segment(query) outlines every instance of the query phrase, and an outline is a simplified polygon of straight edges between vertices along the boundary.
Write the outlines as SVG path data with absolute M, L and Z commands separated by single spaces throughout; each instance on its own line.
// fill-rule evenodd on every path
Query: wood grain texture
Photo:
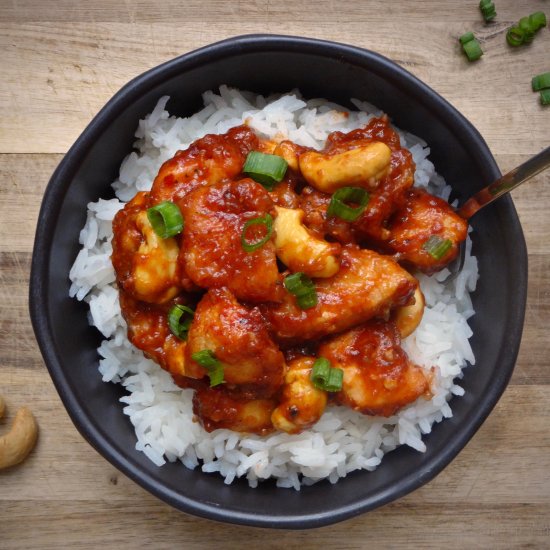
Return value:
M 550 32 L 544 28 L 529 47 L 511 51 L 503 37 L 510 23 L 535 10 L 550 12 L 549 0 L 498 0 L 496 24 L 484 26 L 474 0 L 397 0 L 380 5 L 376 0 L 359 0 L 345 4 L 331 0 L 235 0 L 166 0 L 160 3 L 153 0 L 0 0 L 0 117 L 0 395 L 7 397 L 8 417 L 0 422 L 0 434 L 5 431 L 19 406 L 29 405 L 39 420 L 40 434 L 37 446 L 23 465 L 0 472 L 0 549 L 123 548 L 314 548 L 321 546 L 355 549 L 370 547 L 481 548 L 548 548 L 550 537 L 550 243 L 550 171 L 512 193 L 529 249 L 529 289 L 523 341 L 511 383 L 488 420 L 452 464 L 426 486 L 392 504 L 334 526 L 305 532 L 278 531 L 223 525 L 177 512 L 137 486 L 98 455 L 76 431 L 62 405 L 41 358 L 30 327 L 27 299 L 29 271 L 37 214 L 48 179 L 65 152 L 105 102 L 132 77 L 168 59 L 226 37 L 253 32 L 292 34 L 341 41 L 372 49 L 390 57 L 438 91 L 472 121 L 489 144 L 502 171 L 506 171 L 550 144 L 550 108 L 543 108 L 530 88 L 531 75 L 550 70 Z M 455 38 L 470 29 L 479 36 L 486 54 L 478 63 L 469 64 L 461 54 Z

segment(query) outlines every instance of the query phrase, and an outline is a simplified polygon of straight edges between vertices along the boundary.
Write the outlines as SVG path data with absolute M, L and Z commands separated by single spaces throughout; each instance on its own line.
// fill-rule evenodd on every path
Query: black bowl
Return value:
M 462 384 L 467 394 L 451 403 L 455 416 L 435 426 L 426 440 L 428 450 L 423 454 L 404 447 L 388 454 L 375 472 L 355 472 L 333 486 L 325 481 L 297 492 L 278 488 L 269 482 L 251 490 L 243 479 L 227 487 L 221 477 L 187 469 L 178 463 L 157 468 L 141 453 L 134 450 L 135 434 L 118 401 L 122 394 L 121 387 L 102 383 L 97 369 L 99 333 L 88 325 L 85 306 L 68 297 L 68 273 L 79 248 L 78 234 L 86 219 L 86 203 L 113 195 L 109 184 L 116 178 L 121 161 L 130 151 L 138 120 L 151 111 L 160 95 L 171 95 L 170 112 L 184 117 L 201 108 L 201 93 L 224 84 L 259 93 L 284 92 L 298 87 L 305 97 L 324 97 L 351 107 L 348 99 L 354 97 L 369 101 L 388 113 L 396 125 L 422 137 L 431 145 L 431 159 L 461 200 L 501 175 L 489 149 L 475 128 L 445 100 L 402 68 L 378 54 L 355 47 L 310 39 L 280 36 L 254 35 L 233 38 L 178 57 L 137 77 L 113 97 L 88 126 L 60 163 L 47 186 L 38 221 L 31 273 L 30 308 L 34 330 L 47 367 L 69 415 L 82 435 L 110 462 L 143 487 L 180 510 L 203 517 L 235 523 L 278 528 L 310 528 L 334 523 L 390 502 L 429 481 L 453 459 L 481 425 L 505 389 L 514 367 L 522 332 L 527 286 L 527 264 L 524 237 L 511 199 L 505 197 L 474 218 L 474 253 L 478 256 L 481 276 L 473 300 L 477 313 L 471 321 L 477 366 L 466 369 Z

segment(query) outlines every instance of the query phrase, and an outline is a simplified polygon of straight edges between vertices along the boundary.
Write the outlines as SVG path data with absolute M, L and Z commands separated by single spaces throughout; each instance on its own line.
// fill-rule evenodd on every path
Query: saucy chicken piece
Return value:
M 237 399 L 227 394 L 223 387 L 214 388 L 202 388 L 195 392 L 193 399 L 193 412 L 207 432 L 211 432 L 217 429 L 228 429 L 239 432 L 253 433 L 261 435 L 265 435 L 273 431 L 271 416 L 277 401 L 270 399 L 257 399 L 249 400 Z
M 397 253 L 396 258 L 427 273 L 432 273 L 441 269 L 457 256 L 460 243 L 466 239 L 468 226 L 467 221 L 456 214 L 447 202 L 442 199 L 433 196 L 421 189 L 412 189 L 407 193 L 405 205 L 395 213 L 388 226 L 390 237 L 387 243 L 390 249 Z M 450 248 L 438 259 L 431 255 L 424 247 L 427 241 L 433 236 L 450 241 Z
M 389 175 L 382 180 L 377 188 L 370 193 L 370 199 L 365 211 L 357 221 L 353 222 L 356 232 L 378 243 L 386 241 L 389 237 L 389 233 L 385 225 L 388 219 L 397 209 L 403 205 L 406 199 L 406 191 L 411 188 L 414 182 L 414 174 L 415 166 L 410 152 L 404 149 L 392 151 L 391 168 Z
M 172 334 L 168 325 L 167 317 L 170 307 L 176 303 L 183 303 L 181 296 L 167 304 L 161 305 L 156 305 L 138 301 L 120 288 L 119 296 L 121 311 L 128 327 L 128 338 L 131 343 L 160 365 L 164 369 L 168 371 L 174 376 L 185 376 L 185 366 L 184 355 L 186 343 Z
M 206 370 L 191 359 L 191 354 L 207 349 L 212 351 L 218 360 L 223 364 L 225 388 L 233 394 L 249 398 L 261 398 L 270 397 L 282 386 L 285 364 L 283 355 L 269 335 L 265 321 L 257 308 L 250 308 L 239 304 L 231 292 L 226 288 L 209 290 L 203 297 L 196 308 L 194 319 L 188 334 L 186 354 L 186 374 L 194 378 L 203 378 L 206 374 Z
M 273 412 L 271 419 L 274 427 L 279 430 L 293 434 L 299 433 L 315 424 L 321 417 L 327 405 L 327 392 L 315 387 L 310 379 L 315 357 L 299 357 L 290 362 L 284 380 L 284 384 L 279 404 Z
M 416 279 L 389 257 L 378 254 L 372 251 L 347 245 L 342 251 L 340 271 L 332 278 L 314 280 L 318 301 L 316 306 L 303 310 L 299 308 L 294 297 L 289 293 L 285 293 L 282 304 L 261 304 L 261 309 L 271 326 L 274 336 L 279 342 L 291 344 L 316 339 L 348 329 L 373 317 L 387 314 L 390 308 L 408 304 L 418 284 Z
M 334 178 L 347 187 L 360 185 L 368 189 L 370 198 L 367 208 L 358 220 L 352 223 L 344 222 L 338 218 L 327 218 L 326 214 L 331 198 L 332 189 L 313 185 L 317 189 L 307 188 L 302 193 L 300 206 L 305 212 L 305 224 L 320 236 L 329 235 L 344 244 L 358 241 L 357 237 L 383 242 L 390 236 L 384 224 L 395 210 L 404 204 L 406 191 L 414 184 L 414 163 L 409 151 L 401 147 L 399 136 L 390 125 L 387 117 L 372 118 L 366 126 L 346 133 L 334 132 L 329 135 L 323 154 L 330 158 L 336 155 L 343 155 L 347 152 L 360 151 L 369 144 L 377 144 L 380 150 L 377 154 L 387 165 L 387 169 L 378 171 L 376 177 L 362 181 L 338 164 L 334 166 Z M 361 173 L 358 167 L 356 172 Z
M 183 198 L 180 204 L 185 223 L 182 241 L 182 251 L 178 260 L 193 282 L 202 288 L 218 288 L 226 286 L 240 299 L 246 301 L 278 301 L 283 293 L 281 279 L 277 266 L 274 243 L 271 239 L 258 249 L 248 252 L 243 248 L 242 239 L 243 230 L 246 222 L 267 215 L 275 215 L 273 204 L 266 190 L 259 184 L 250 179 L 243 179 L 238 181 L 225 181 L 196 189 Z M 256 242 L 265 235 L 266 228 L 262 225 L 254 225 L 248 228 L 245 237 L 248 242 Z
M 173 238 L 161 239 L 154 231 L 147 217 L 148 197 L 147 193 L 140 192 L 116 214 L 113 222 L 112 261 L 119 286 L 138 300 L 154 303 L 163 303 L 175 297 L 181 290 L 181 285 L 186 283 L 181 276 L 177 261 L 179 250 L 177 241 Z
M 343 220 L 335 216 L 328 217 L 326 215 L 331 199 L 331 195 L 316 190 L 310 187 L 305 187 L 300 196 L 300 207 L 304 213 L 304 224 L 313 234 L 322 239 L 329 236 L 342 244 L 353 244 L 357 242 L 356 231 L 353 224 Z
M 284 180 L 276 185 L 275 186 L 272 191 L 269 191 L 269 195 L 275 205 L 280 207 L 289 208 L 298 208 L 300 201 L 299 195 L 295 192 L 296 182 L 296 177 L 291 177 L 287 174 Z
M 187 193 L 200 186 L 207 185 L 234 178 L 241 173 L 243 165 L 249 152 L 259 148 L 259 141 L 253 130 L 244 125 L 230 129 L 226 134 L 218 135 L 209 134 L 194 142 L 185 150 L 177 152 L 175 156 L 164 163 L 154 181 L 151 191 L 151 199 L 153 205 L 163 201 L 170 201 L 178 203 Z
M 328 359 L 333 367 L 342 369 L 344 373 L 342 390 L 336 394 L 336 401 L 368 415 L 390 416 L 422 395 L 429 395 L 430 380 L 423 369 L 411 363 L 400 344 L 399 332 L 393 323 L 377 320 L 373 320 L 363 325 L 335 337 L 322 344 L 319 349 L 319 355 Z

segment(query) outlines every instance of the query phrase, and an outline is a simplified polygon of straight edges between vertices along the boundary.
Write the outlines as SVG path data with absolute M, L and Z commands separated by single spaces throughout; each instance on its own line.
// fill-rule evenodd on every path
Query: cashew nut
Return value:
M 359 186 L 369 188 L 375 187 L 378 181 L 388 173 L 390 168 L 391 150 L 387 145 L 381 142 L 372 142 L 353 149 L 331 155 L 313 151 L 309 151 L 299 156 L 299 166 L 303 176 L 310 185 L 325 193 L 331 193 L 344 186 Z
M 285 376 L 283 389 L 280 403 L 271 415 L 271 421 L 276 429 L 293 434 L 299 433 L 316 423 L 324 412 L 328 399 L 326 392 L 315 387 L 310 379 L 315 357 L 301 357 L 292 361 L 288 366 L 288 370 Z
M 290 168 L 295 171 L 299 170 L 298 152 L 297 147 L 293 142 L 287 141 L 283 141 L 278 144 L 273 153 L 283 158 L 287 163 Z
M 30 410 L 25 407 L 21 407 L 17 412 L 11 430 L 6 434 L 0 438 L 0 469 L 7 468 L 23 461 L 33 448 L 36 442 L 38 431 L 37 424 Z M 3 414 L 4 406 L 2 399 L 0 397 L 0 410 Z
M 274 222 L 276 254 L 281 261 L 294 272 L 300 271 L 311 277 L 329 278 L 337 273 L 340 266 L 337 254 L 340 248 L 338 244 L 315 238 L 302 223 L 304 212 L 300 209 L 289 209 L 276 206 L 277 216 Z
M 413 333 L 421 321 L 423 315 L 425 304 L 425 300 L 422 292 L 418 286 L 414 294 L 415 303 L 411 305 L 398 308 L 392 313 L 392 319 L 395 323 L 403 339 Z

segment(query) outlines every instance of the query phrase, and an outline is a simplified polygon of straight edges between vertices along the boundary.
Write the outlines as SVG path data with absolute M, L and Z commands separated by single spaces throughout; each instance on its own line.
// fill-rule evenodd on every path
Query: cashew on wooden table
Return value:
M 36 442 L 38 431 L 38 426 L 30 410 L 26 407 L 22 407 L 17 412 L 11 430 L 0 438 L 0 470 L 17 464 L 23 461 L 33 448 Z M 5 403 L 0 395 L 0 418 L 2 418 L 5 411 Z

